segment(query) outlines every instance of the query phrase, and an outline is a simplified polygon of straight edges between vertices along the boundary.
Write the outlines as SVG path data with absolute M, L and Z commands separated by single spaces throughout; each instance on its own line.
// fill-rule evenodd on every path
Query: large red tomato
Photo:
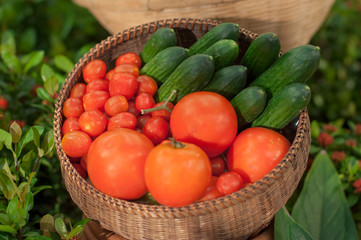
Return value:
M 144 176 L 144 169 L 145 161 L 147 156 L 154 146 L 150 140 L 142 134 L 130 129 L 120 128 L 105 132 L 96 138 L 90 147 L 87 156 L 87 168 L 89 177 L 95 188 L 108 195 L 118 198 L 129 200 L 138 198 L 144 195 L 147 191 Z
M 190 204 L 201 198 L 204 194 L 211 179 L 212 175 L 211 165 L 208 157 L 204 151 L 196 145 L 188 143 L 183 143 L 166 140 L 154 148 L 148 155 L 145 166 L 145 179 L 149 191 L 156 201 L 167 206 L 178 207 Z
M 277 132 L 266 128 L 258 127 L 252 127 L 254 128 L 249 128 L 241 132 L 236 138 L 234 142 L 228 151 L 227 156 L 227 166 L 229 171 L 235 171 L 239 173 L 246 184 L 247 183 L 254 182 L 260 179 L 267 174 L 280 162 L 287 152 L 290 146 L 289 141 L 284 136 Z
M 199 146 L 207 153 L 209 157 L 214 157 L 222 153 L 231 145 L 237 134 L 237 117 L 234 109 L 229 101 L 224 97 L 219 94 L 211 92 L 202 91 L 189 94 L 182 98 L 175 106 L 172 112 L 170 120 L 170 127 L 174 138 L 180 141 L 192 143 Z

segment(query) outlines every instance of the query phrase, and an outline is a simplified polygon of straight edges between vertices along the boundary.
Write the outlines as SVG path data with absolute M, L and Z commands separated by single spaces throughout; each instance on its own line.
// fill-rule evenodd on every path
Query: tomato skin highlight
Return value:
M 176 148 L 171 141 L 166 140 L 154 148 L 149 154 L 146 160 L 145 167 L 145 179 L 149 191 L 156 201 L 166 206 L 179 207 L 193 203 L 202 197 L 206 190 L 211 180 L 211 168 L 208 156 L 206 154 L 203 150 L 194 144 L 186 143 L 182 143 L 185 147 Z
M 104 193 L 110 196 L 122 199 L 129 200 L 136 199 L 144 195 L 147 191 L 144 176 L 144 167 L 145 161 L 149 153 L 154 147 L 153 143 L 146 137 L 142 134 L 132 130 L 123 128 L 121 128 L 106 132 L 96 138 L 90 147 L 87 156 L 87 165 L 88 175 L 95 188 Z
M 92 141 L 89 135 L 81 131 L 73 131 L 64 135 L 62 139 L 62 146 L 64 151 L 69 157 L 78 158 L 83 156 L 87 154 L 89 148 L 92 142 Z
M 98 79 L 104 79 L 106 74 L 107 68 L 105 62 L 100 59 L 95 59 L 86 64 L 82 72 L 83 74 L 83 76 L 84 82 L 88 83 L 93 80 Z
M 189 94 L 184 97 L 175 105 L 170 118 L 170 126 L 173 137 L 177 140 L 192 143 L 198 145 L 207 153 L 209 157 L 213 157 L 217 156 L 226 150 L 231 145 L 237 134 L 238 129 L 236 112 L 229 101 L 221 95 L 213 92 L 200 91 Z
M 260 179 L 271 171 L 282 159 L 289 150 L 290 144 L 288 140 L 281 134 L 273 130 L 260 127 L 252 127 L 244 130 L 238 135 L 227 153 L 227 167 L 229 171 L 235 171 L 240 174 L 245 183 L 252 183 Z

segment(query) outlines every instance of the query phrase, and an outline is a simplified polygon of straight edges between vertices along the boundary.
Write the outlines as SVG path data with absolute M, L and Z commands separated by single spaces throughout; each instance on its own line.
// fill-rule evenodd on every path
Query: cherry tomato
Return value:
M 80 127 L 78 120 L 78 118 L 70 117 L 72 118 L 68 118 L 63 122 L 62 131 L 63 136 L 67 133 L 73 131 L 77 131 L 81 130 Z
M 139 75 L 139 69 L 136 64 L 132 63 L 124 63 L 115 67 L 114 70 L 117 73 L 126 73 L 135 76 L 137 78 Z
M 6 110 L 8 107 L 8 101 L 2 96 L 0 96 L 0 110 Z
M 80 164 L 82 168 L 86 171 L 87 171 L 87 162 L 86 164 L 87 159 L 87 155 L 83 155 L 80 160 Z
M 129 100 L 133 97 L 137 89 L 137 81 L 135 76 L 129 74 L 123 73 L 115 73 L 109 82 L 109 90 L 110 96 L 122 95 L 126 97 L 128 101 Z
M 62 139 L 62 146 L 64 151 L 69 157 L 73 157 L 78 158 L 76 157 L 81 157 L 87 153 L 92 141 L 89 135 L 84 132 L 80 131 L 73 131 L 64 135 Z
M 103 113 L 98 110 L 91 110 L 83 113 L 79 118 L 79 123 L 81 130 L 87 133 L 92 137 L 95 137 L 99 135 L 104 132 L 107 126 L 108 121 L 106 117 Z
M 72 165 L 79 174 L 79 175 L 85 179 L 87 176 L 87 171 L 81 167 L 82 166 L 78 163 L 72 163 Z
M 137 119 L 132 113 L 126 112 L 122 112 L 118 114 L 110 118 L 109 117 L 107 128 L 108 131 L 119 128 L 122 128 L 135 129 L 135 128 L 137 124 Z
M 95 91 L 104 91 L 108 92 L 109 90 L 109 82 L 106 80 L 98 79 L 94 79 L 96 80 L 93 80 L 86 85 L 86 93 L 92 92 Z
M 89 177 L 95 188 L 108 195 L 114 197 L 129 200 L 136 199 L 142 196 L 148 191 L 145 183 L 144 172 L 145 161 L 147 156 L 154 146 L 150 140 L 142 134 L 130 129 L 121 128 L 106 132 L 96 138 L 90 148 L 87 155 L 87 168 Z
M 210 159 L 212 168 L 212 175 L 216 176 L 220 176 L 221 174 L 225 172 L 226 164 L 224 159 L 220 156 L 218 156 Z
M 139 117 L 141 113 L 140 112 L 140 111 L 136 109 L 135 102 L 134 100 L 130 100 L 129 102 L 128 100 L 128 107 L 129 105 L 128 112 L 132 113 L 135 117 Z
M 95 59 L 86 64 L 83 70 L 83 76 L 84 82 L 88 83 L 93 80 L 98 79 L 104 79 L 107 71 L 107 68 L 105 62 L 99 59 Z
M 80 116 L 84 111 L 83 102 L 82 100 L 78 98 L 74 98 L 70 97 L 71 98 L 66 99 L 63 106 L 63 113 L 66 118 L 76 117 L 76 118 Z
M 115 95 L 117 96 L 110 97 L 105 103 L 104 109 L 107 115 L 108 114 L 109 116 L 113 116 L 119 113 L 127 111 L 129 107 L 127 99 L 123 96 L 119 95 Z
M 269 172 L 280 162 L 287 152 L 290 146 L 289 141 L 282 135 L 276 131 L 260 127 L 254 127 L 243 130 L 236 138 L 234 142 L 228 151 L 227 156 L 227 166 L 229 171 L 235 171 L 240 174 L 245 183 L 254 182 L 260 179 Z
M 70 157 L 68 156 L 69 161 L 73 163 L 79 163 L 81 158 L 77 157 Z
M 84 110 L 86 111 L 95 110 L 104 111 L 104 107 L 106 102 L 109 98 L 110 96 L 108 92 L 104 91 L 95 91 L 87 93 L 86 93 L 83 98 L 83 102 Z
M 169 122 L 171 114 L 171 112 L 174 109 L 174 107 L 173 103 L 169 102 L 168 102 L 166 106 L 168 107 L 170 111 L 166 110 L 158 110 L 151 112 L 151 114 L 153 117 L 158 116 L 163 118 L 168 122 Z M 153 108 L 163 105 L 166 102 L 159 102 L 154 105 Z
M 105 80 L 110 81 L 110 80 L 115 73 L 116 73 L 114 69 L 112 69 L 106 73 Z
M 211 180 L 211 168 L 209 158 L 203 150 L 194 144 L 188 143 L 174 142 L 166 140 L 154 148 L 149 154 L 146 160 L 145 167 L 145 180 L 149 191 L 156 201 L 167 206 L 178 207 L 185 206 L 194 202 L 201 198 L 205 192 Z
M 221 194 L 226 195 L 230 194 L 243 188 L 244 187 L 244 183 L 242 178 L 238 173 L 233 171 L 229 171 L 229 172 L 222 173 L 218 178 L 216 183 L 216 187 Z
M 144 125 L 148 122 L 148 120 L 152 118 L 151 115 L 147 114 L 146 115 L 142 115 L 137 118 L 137 126 L 135 126 L 139 129 L 143 129 Z
M 137 78 L 138 83 L 137 94 L 137 95 L 141 93 L 147 93 L 151 95 L 152 96 L 154 96 L 158 89 L 158 87 L 156 81 L 151 77 L 146 75 L 142 75 Z
M 151 95 L 147 93 L 140 93 L 140 94 L 136 96 L 135 101 L 135 105 L 137 110 L 139 111 L 151 108 L 154 106 L 155 102 L 155 101 Z
M 86 92 L 86 84 L 82 83 L 76 83 L 78 84 L 74 85 L 71 91 L 70 96 L 72 98 L 77 98 L 82 99 Z
M 163 118 L 159 117 L 153 117 L 147 121 L 144 126 L 142 130 L 143 130 L 143 134 L 147 136 L 154 144 L 158 144 L 160 143 L 168 137 L 169 129 L 169 125 Z
M 116 60 L 115 65 L 117 66 L 126 63 L 131 63 L 135 64 L 138 68 L 140 68 L 142 64 L 141 58 L 135 53 L 133 52 L 128 52 L 119 56 Z
M 15 122 L 21 127 L 19 128 L 23 128 L 26 124 L 27 123 L 23 120 L 11 120 L 9 125 L 10 127 L 12 123 Z
M 170 120 L 170 126 L 173 136 L 176 140 L 183 141 L 195 144 L 199 146 L 207 153 L 209 157 L 213 157 L 217 156 L 226 150 L 232 143 L 236 136 L 238 130 L 237 123 L 237 116 L 234 109 L 229 101 L 221 95 L 213 92 L 200 91 L 189 94 L 182 98 L 175 106 L 172 112 Z

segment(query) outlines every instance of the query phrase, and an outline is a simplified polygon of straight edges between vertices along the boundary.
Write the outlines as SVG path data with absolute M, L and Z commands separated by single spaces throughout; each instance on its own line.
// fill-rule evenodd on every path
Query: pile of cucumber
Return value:
M 274 33 L 264 33 L 254 39 L 241 59 L 239 59 L 239 47 L 238 43 L 239 31 L 238 25 L 233 23 L 222 23 L 213 28 L 194 43 L 189 49 L 177 46 L 177 37 L 174 29 L 165 27 L 158 30 L 150 37 L 140 55 L 144 64 L 140 70 L 140 74 L 151 76 L 155 79 L 159 87 L 156 97 L 158 102 L 166 101 L 174 89 L 178 92 L 171 100 L 174 104 L 187 94 L 197 91 L 209 91 L 219 93 L 229 100 L 237 113 L 239 129 L 249 126 L 255 127 L 260 126 L 275 129 L 282 129 L 296 117 L 309 103 L 311 96 L 311 91 L 306 82 L 317 70 L 320 59 L 320 48 L 312 45 L 303 45 L 292 49 L 281 56 L 280 51 L 281 47 L 278 36 Z

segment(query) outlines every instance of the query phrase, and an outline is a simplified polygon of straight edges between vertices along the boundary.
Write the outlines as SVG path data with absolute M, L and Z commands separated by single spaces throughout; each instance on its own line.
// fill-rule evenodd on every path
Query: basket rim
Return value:
M 248 199 L 255 197 L 274 184 L 291 165 L 291 163 L 295 158 L 295 151 L 300 148 L 300 144 L 305 137 L 309 134 L 308 123 L 309 122 L 307 107 L 301 112 L 295 136 L 287 153 L 278 165 L 261 179 L 253 183 L 248 185 L 242 189 L 231 194 L 215 199 L 202 202 L 196 202 L 186 206 L 180 207 L 172 207 L 161 205 L 151 205 L 129 201 L 112 197 L 101 192 L 92 185 L 89 180 L 82 178 L 72 165 L 61 146 L 62 109 L 62 103 L 57 101 L 55 106 L 53 127 L 57 153 L 62 169 L 62 173 L 67 175 L 79 189 L 97 200 L 116 210 L 122 209 L 133 214 L 143 215 L 133 209 L 143 209 L 148 212 L 156 218 L 174 218 L 175 213 L 179 216 L 200 215 L 206 214 L 230 207 L 243 202 Z M 89 61 L 100 56 L 105 50 L 129 40 L 143 35 L 145 29 L 147 33 L 154 31 L 158 28 L 167 26 L 172 27 L 177 27 L 182 26 L 186 28 L 190 26 L 192 29 L 196 27 L 205 27 L 207 31 L 209 27 L 214 27 L 222 22 L 210 19 L 176 18 L 156 21 L 147 23 L 126 29 L 121 32 L 112 35 L 97 44 L 78 61 L 72 70 L 68 75 L 59 94 L 58 100 L 61 96 L 66 96 L 66 90 L 70 83 L 71 78 L 79 77 L 79 72 L 85 65 Z M 238 28 L 240 32 L 248 33 L 255 37 L 258 35 L 242 28 Z

